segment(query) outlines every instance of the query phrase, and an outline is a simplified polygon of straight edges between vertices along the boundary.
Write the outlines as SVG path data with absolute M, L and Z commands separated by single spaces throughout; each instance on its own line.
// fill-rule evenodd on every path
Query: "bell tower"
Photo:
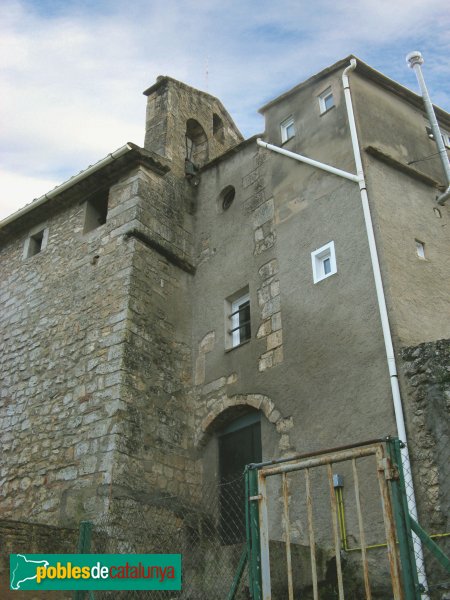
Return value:
M 166 76 L 159 76 L 155 84 L 143 93 L 147 96 L 146 129 L 144 147 L 172 160 L 172 171 L 180 175 L 187 171 L 198 169 L 244 139 L 220 101 L 213 96 Z

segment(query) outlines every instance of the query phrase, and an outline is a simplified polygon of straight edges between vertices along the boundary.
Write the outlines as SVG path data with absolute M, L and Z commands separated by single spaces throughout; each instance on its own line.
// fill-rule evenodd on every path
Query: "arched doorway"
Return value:
M 261 411 L 253 410 L 247 414 L 231 421 L 217 433 L 218 443 L 219 480 L 219 524 L 220 536 L 224 544 L 232 544 L 242 542 L 245 538 L 245 494 L 243 472 L 247 464 L 262 461 L 261 427 Z

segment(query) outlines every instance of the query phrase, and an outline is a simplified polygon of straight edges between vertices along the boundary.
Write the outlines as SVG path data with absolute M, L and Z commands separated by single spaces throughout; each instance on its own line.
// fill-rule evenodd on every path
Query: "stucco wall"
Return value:
M 450 323 L 448 317 L 450 290 L 450 213 L 448 205 L 438 206 L 435 200 L 440 191 L 431 184 L 417 179 L 415 174 L 420 171 L 438 182 L 444 182 L 441 164 L 436 156 L 426 159 L 437 151 L 436 144 L 426 136 L 423 114 L 400 98 L 355 75 L 351 81 L 362 149 L 374 146 L 403 165 L 417 159 L 425 159 L 410 166 L 409 174 L 366 151 L 363 152 L 369 197 L 394 340 L 401 347 L 450 336 Z M 416 240 L 425 244 L 425 259 L 419 258 L 416 251 Z

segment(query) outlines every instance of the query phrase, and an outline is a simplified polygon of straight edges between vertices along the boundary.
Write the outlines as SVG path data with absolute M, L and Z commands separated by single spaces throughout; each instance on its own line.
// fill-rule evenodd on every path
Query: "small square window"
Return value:
M 331 109 L 335 105 L 334 100 L 334 98 L 330 87 L 321 94 L 320 93 L 319 99 L 320 113 L 322 114 L 326 112 Z
M 334 242 L 332 241 L 311 253 L 313 273 L 313 281 L 316 283 L 336 273 L 337 271 Z
M 24 259 L 34 256 L 38 254 L 45 249 L 48 239 L 48 228 L 37 228 L 39 229 L 34 229 L 25 242 L 23 256 Z
M 422 259 L 425 259 L 425 244 L 422 242 L 416 239 L 415 241 L 416 247 L 416 252 L 418 257 Z
M 251 339 L 250 298 L 248 288 L 229 298 L 226 303 L 227 316 L 226 320 L 227 336 L 227 348 L 234 348 Z
M 106 223 L 108 208 L 108 198 L 109 194 L 107 189 L 106 191 L 101 192 L 86 201 L 85 216 L 84 233 L 87 233 L 97 228 Z
M 296 133 L 294 121 L 293 117 L 289 117 L 289 118 L 282 122 L 280 128 L 281 126 L 281 139 L 282 143 L 283 143 L 294 137 Z

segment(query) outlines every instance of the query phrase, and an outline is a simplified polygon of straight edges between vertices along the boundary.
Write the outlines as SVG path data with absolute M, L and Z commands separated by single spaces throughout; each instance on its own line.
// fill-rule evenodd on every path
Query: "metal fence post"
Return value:
M 387 445 L 388 455 L 393 465 L 397 466 L 398 478 L 390 480 L 390 487 L 392 495 L 393 508 L 397 537 L 399 545 L 403 584 L 405 597 L 406 600 L 421 600 L 421 592 L 418 577 L 409 515 L 402 462 L 401 453 L 402 442 L 397 438 L 388 438 L 386 441 Z
M 246 507 L 246 526 L 247 538 L 248 560 L 249 584 L 252 600 L 262 600 L 261 581 L 261 567 L 260 544 L 259 519 L 258 490 L 257 469 L 247 467 L 245 471 Z
M 93 524 L 89 521 L 82 521 L 80 524 L 79 534 L 78 549 L 78 554 L 86 554 L 90 553 L 91 548 L 92 532 L 92 528 Z M 81 590 L 76 590 L 73 594 L 73 600 L 84 600 L 86 592 Z M 92 592 L 89 594 L 90 598 L 95 598 Z

